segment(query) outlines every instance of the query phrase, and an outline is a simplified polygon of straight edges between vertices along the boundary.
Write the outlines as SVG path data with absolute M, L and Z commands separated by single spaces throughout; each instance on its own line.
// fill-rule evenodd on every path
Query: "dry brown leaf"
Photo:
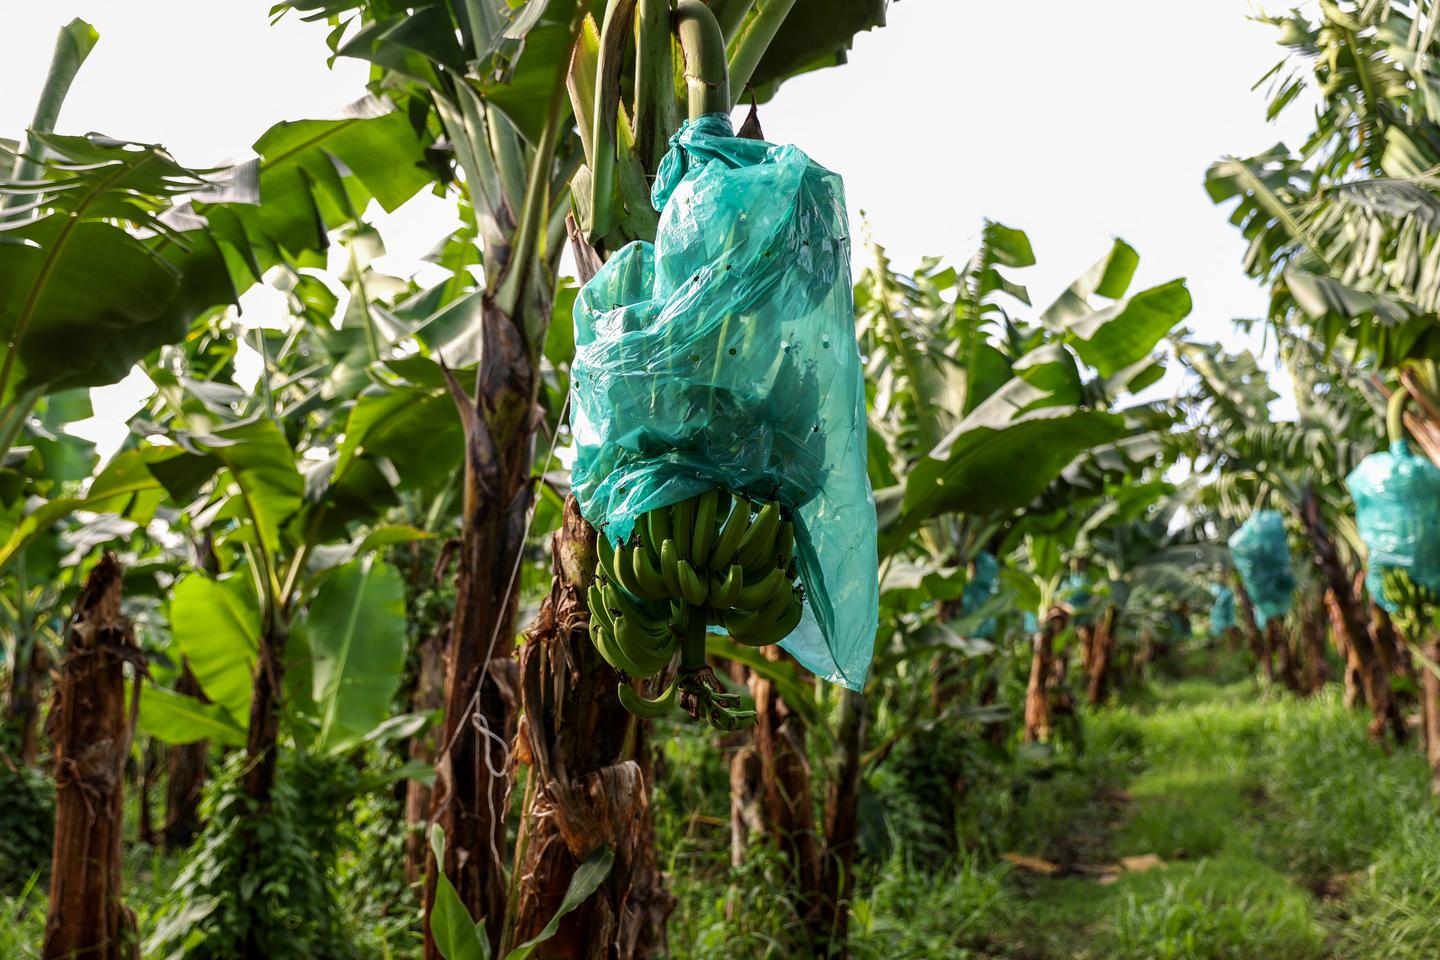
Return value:
M 1120 865 L 1124 871 L 1140 873 L 1165 867 L 1166 863 L 1161 857 L 1153 853 L 1121 858 Z
M 1048 876 L 1056 875 L 1061 869 L 1060 865 L 1042 858 L 1011 852 L 1002 854 L 1002 859 L 1022 869 Z

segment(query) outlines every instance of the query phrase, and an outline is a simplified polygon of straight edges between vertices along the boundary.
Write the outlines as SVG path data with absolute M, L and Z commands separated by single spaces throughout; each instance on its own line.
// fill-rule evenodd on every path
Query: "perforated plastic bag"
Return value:
M 572 371 L 573 487 L 585 518 L 617 542 L 629 536 L 637 516 L 719 486 L 757 500 L 777 499 L 795 513 L 798 568 L 807 593 L 804 620 L 781 645 L 816 675 L 857 690 L 864 684 L 879 621 L 875 507 L 866 472 L 867 436 L 864 387 L 853 313 L 848 226 L 841 180 L 794 147 L 734 138 L 728 117 L 715 113 L 687 123 L 672 139 L 651 195 L 660 217 L 656 243 L 634 242 L 617 252 L 582 290 L 575 305 L 576 353 Z
M 1296 583 L 1292 568 L 1287 536 L 1282 516 L 1274 510 L 1256 511 L 1229 540 L 1233 561 L 1257 615 L 1257 624 L 1262 627 L 1272 618 L 1283 617 L 1289 612 Z
M 1395 610 L 1382 589 L 1386 569 L 1402 568 L 1420 585 L 1440 590 L 1440 468 L 1412 452 L 1404 440 L 1393 443 L 1388 451 L 1369 455 L 1345 480 L 1355 502 L 1358 528 L 1368 552 L 1367 586 L 1373 599 L 1387 610 Z
M 975 612 L 997 591 L 999 567 L 996 557 L 988 551 L 982 551 L 974 558 L 974 575 L 967 581 L 962 594 L 962 609 L 967 614 Z M 971 637 L 979 639 L 992 639 L 998 627 L 995 617 L 987 617 L 971 633 Z
M 1212 584 L 1209 589 L 1214 599 L 1209 613 L 1209 628 L 1211 637 L 1223 634 L 1235 625 L 1235 599 L 1233 591 L 1223 584 Z
M 1071 618 L 1073 623 L 1082 626 L 1092 625 L 1095 619 L 1092 605 L 1093 597 L 1088 579 L 1079 572 L 1068 575 L 1059 592 L 1059 599 L 1072 610 Z

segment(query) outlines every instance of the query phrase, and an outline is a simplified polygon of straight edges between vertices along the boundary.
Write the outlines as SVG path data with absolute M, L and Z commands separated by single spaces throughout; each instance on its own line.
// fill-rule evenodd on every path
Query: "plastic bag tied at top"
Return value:
M 972 614 L 994 595 L 998 587 L 999 565 L 995 556 L 987 551 L 982 551 L 973 559 L 974 575 L 967 581 L 962 594 L 962 609 L 965 614 Z M 970 633 L 971 637 L 979 639 L 991 639 L 995 635 L 997 624 L 995 617 L 987 617 Z
M 1234 563 L 1257 615 L 1257 624 L 1262 627 L 1272 618 L 1283 617 L 1289 612 L 1296 583 L 1292 569 L 1288 541 L 1282 517 L 1277 511 L 1263 510 L 1255 512 L 1230 539 L 1229 544 Z
M 1367 586 L 1373 599 L 1392 613 L 1395 608 L 1385 596 L 1383 580 L 1386 569 L 1403 568 L 1417 584 L 1440 590 L 1440 468 L 1412 452 L 1407 442 L 1401 440 L 1393 443 L 1388 451 L 1370 455 L 1347 477 L 1346 484 L 1355 502 L 1358 530 L 1368 552 Z
M 686 123 L 671 140 L 651 195 L 660 216 L 656 243 L 634 242 L 617 252 L 582 290 L 575 305 L 576 353 L 572 373 L 573 487 L 584 517 L 616 542 L 627 539 L 638 516 L 719 486 L 757 501 L 777 499 L 794 513 L 798 568 L 806 593 L 805 618 L 782 646 L 819 677 L 859 690 L 866 676 L 878 623 L 876 515 L 866 471 L 865 395 L 853 313 L 848 226 L 841 179 L 794 148 L 734 137 L 728 116 L 714 113 Z
M 1210 591 L 1214 599 L 1209 614 L 1209 628 L 1211 636 L 1217 636 L 1226 632 L 1235 625 L 1235 599 L 1233 591 L 1221 584 L 1211 584 Z

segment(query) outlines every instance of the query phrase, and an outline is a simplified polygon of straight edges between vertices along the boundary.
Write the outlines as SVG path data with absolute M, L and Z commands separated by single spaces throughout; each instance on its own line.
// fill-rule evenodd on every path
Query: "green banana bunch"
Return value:
M 604 659 L 623 674 L 642 679 L 667 672 L 678 650 L 681 660 L 676 680 L 652 701 L 624 681 L 617 692 L 622 703 L 631 713 L 646 717 L 664 716 L 678 701 L 690 715 L 720 729 L 734 729 L 752 720 L 755 713 L 742 707 L 740 696 L 724 691 L 705 661 L 705 637 L 708 624 L 722 625 L 737 642 L 758 647 L 780 642 L 796 628 L 804 613 L 804 591 L 795 581 L 794 528 L 775 501 L 759 505 L 715 487 L 683 502 L 650 511 L 639 519 L 630 541 L 615 545 L 602 532 L 598 546 L 598 580 L 589 590 L 592 640 Z
M 1434 617 L 1437 603 L 1440 599 L 1434 589 L 1414 581 L 1406 570 L 1399 568 L 1390 568 L 1383 571 L 1383 587 L 1386 599 L 1396 607 L 1393 617 L 1402 634 L 1408 639 L 1418 642 Z

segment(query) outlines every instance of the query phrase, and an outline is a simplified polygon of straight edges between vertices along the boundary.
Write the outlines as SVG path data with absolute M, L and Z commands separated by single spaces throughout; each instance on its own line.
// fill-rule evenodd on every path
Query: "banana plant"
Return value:
M 232 167 L 200 171 L 181 166 L 161 147 L 98 136 L 63 136 L 53 132 L 68 84 L 96 39 L 93 30 L 78 20 L 62 31 L 51 76 L 24 146 L 13 151 L 13 167 L 0 182 L 0 389 L 0 455 L 33 427 L 32 414 L 44 395 L 115 382 L 158 347 L 181 340 L 195 324 L 220 314 L 270 271 L 322 265 L 331 231 L 355 222 L 372 200 L 393 211 L 430 181 L 423 146 L 404 113 L 392 101 L 371 97 L 335 120 L 303 120 L 275 125 L 255 143 L 255 158 Z M 73 511 L 115 492 L 101 486 L 85 496 L 54 497 L 20 511 L 0 510 L 0 567 L 27 542 Z
M 1261 80 L 1272 83 L 1269 117 L 1318 98 L 1314 129 L 1297 151 L 1280 144 L 1256 156 L 1223 158 L 1207 171 L 1206 186 L 1215 203 L 1234 203 L 1230 219 L 1247 240 L 1244 269 L 1271 288 L 1270 322 L 1278 327 L 1305 326 L 1325 345 L 1376 357 L 1383 367 L 1394 367 L 1407 358 L 1440 356 L 1440 344 L 1431 317 L 1440 303 L 1440 184 L 1433 175 L 1440 162 L 1440 102 L 1436 98 L 1437 13 L 1432 4 L 1374 0 L 1339 0 L 1257 19 L 1275 28 L 1288 55 Z
M 478 706 L 486 730 L 508 731 L 515 717 L 502 692 L 512 688 L 514 599 L 510 587 L 531 504 L 532 438 L 540 419 L 534 412 L 542 392 L 541 359 L 555 298 L 556 272 L 570 208 L 602 253 L 626 240 L 654 235 L 647 182 L 682 114 L 674 50 L 711 12 L 689 0 L 673 11 L 668 0 L 616 0 L 604 5 L 568 0 L 537 0 L 521 5 L 489 0 L 434 0 L 402 8 L 385 0 L 293 0 L 275 8 L 330 22 L 333 51 L 371 62 L 376 90 L 401 91 L 443 136 L 456 172 L 454 186 L 473 216 L 485 283 L 450 314 L 454 340 L 433 339 L 428 354 L 452 365 L 483 357 L 468 388 L 452 377 L 449 384 L 467 436 L 455 617 L 452 623 L 443 740 L 453 743 L 438 765 L 439 790 L 448 798 L 438 813 L 448 839 L 444 868 L 473 914 L 493 918 L 504 915 L 504 882 L 493 852 L 504 845 L 503 824 L 488 811 L 501 808 L 508 782 L 482 760 L 489 741 L 460 727 Z M 738 77 L 772 86 L 792 73 L 837 61 L 853 33 L 883 20 L 884 0 L 848 3 L 841 17 L 820 3 L 740 2 L 724 5 L 725 30 L 707 36 L 709 64 Z M 709 72 L 691 78 L 711 108 L 728 111 L 743 84 L 720 90 Z M 500 947 L 501 924 L 490 923 L 492 947 Z M 771 42 L 783 37 L 785 43 L 767 60 Z M 634 58 L 624 55 L 631 36 L 636 38 Z M 426 902 L 433 902 L 433 871 Z
M 888 449 L 871 472 L 881 521 L 881 554 L 902 550 L 918 531 L 921 543 L 944 544 L 953 538 L 925 528 L 936 519 L 953 515 L 1001 517 L 1031 503 L 1088 450 L 1122 463 L 1144 461 L 1156 452 L 1150 440 L 1158 425 L 1145 408 L 1123 409 L 1126 396 L 1155 382 L 1164 370 L 1154 351 L 1190 311 L 1190 297 L 1180 279 L 1127 296 L 1139 258 L 1122 240 L 1031 323 L 1011 315 L 1012 305 L 1029 306 L 1029 292 L 1000 271 L 1033 265 L 1034 256 L 1024 232 L 988 223 L 980 251 L 964 271 L 947 270 L 932 261 L 911 278 L 897 277 L 878 247 L 874 266 L 862 279 L 856 301 L 875 383 L 872 428 Z

